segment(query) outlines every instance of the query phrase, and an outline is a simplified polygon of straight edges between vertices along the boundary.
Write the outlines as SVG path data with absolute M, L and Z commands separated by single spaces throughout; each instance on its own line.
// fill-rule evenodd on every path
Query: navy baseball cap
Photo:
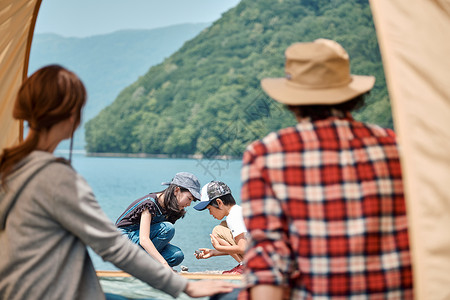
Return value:
M 201 194 L 201 202 L 194 206 L 195 209 L 201 211 L 205 209 L 211 202 L 217 198 L 219 198 L 224 195 L 231 194 L 231 189 L 224 183 L 220 181 L 212 181 L 202 187 Z
M 201 198 L 200 189 L 200 183 L 198 179 L 194 174 L 187 172 L 180 172 L 175 175 L 171 182 L 165 182 L 161 184 L 164 185 L 168 185 L 173 184 L 189 190 L 189 191 L 195 199 L 199 199 Z

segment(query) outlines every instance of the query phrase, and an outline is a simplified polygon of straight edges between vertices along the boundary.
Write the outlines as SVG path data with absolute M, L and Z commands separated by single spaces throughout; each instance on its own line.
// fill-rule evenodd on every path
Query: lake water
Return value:
M 157 192 L 162 190 L 167 186 L 161 186 L 162 182 L 170 181 L 177 172 L 185 171 L 195 174 L 199 179 L 202 186 L 212 180 L 220 180 L 228 184 L 238 204 L 240 204 L 240 176 L 241 160 L 174 159 L 103 157 L 88 157 L 83 154 L 74 153 L 72 159 L 72 164 L 78 173 L 82 175 L 91 186 L 100 205 L 113 223 L 131 202 L 151 192 Z M 181 265 L 188 267 L 190 272 L 225 270 L 230 269 L 237 265 L 236 261 L 228 256 L 221 256 L 203 260 L 196 260 L 193 252 L 200 247 L 212 248 L 209 236 L 214 226 L 220 222 L 209 215 L 209 210 L 197 211 L 192 207 L 195 202 L 187 210 L 185 217 L 177 221 L 175 225 L 176 232 L 172 243 L 180 247 L 185 254 L 185 258 Z M 90 251 L 96 270 L 116 270 L 115 266 L 104 261 L 92 251 Z M 67 156 L 57 151 L 54 155 Z M 176 270 L 180 270 L 179 265 Z

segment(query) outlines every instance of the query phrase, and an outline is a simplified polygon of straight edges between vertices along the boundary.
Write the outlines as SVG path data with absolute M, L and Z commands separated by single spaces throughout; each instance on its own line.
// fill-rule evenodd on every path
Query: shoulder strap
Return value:
M 11 210 L 14 206 L 18 198 L 30 181 L 41 171 L 45 168 L 52 163 L 57 162 L 61 162 L 58 160 L 50 160 L 45 163 L 36 170 L 26 179 L 22 185 L 17 191 L 13 199 L 10 203 L 6 210 L 6 214 L 2 228 L 6 227 L 7 218 Z

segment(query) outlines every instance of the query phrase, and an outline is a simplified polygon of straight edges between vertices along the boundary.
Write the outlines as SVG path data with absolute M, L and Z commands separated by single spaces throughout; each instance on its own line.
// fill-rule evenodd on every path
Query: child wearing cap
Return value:
M 198 249 L 194 254 L 197 259 L 206 259 L 214 256 L 229 255 L 233 257 L 239 264 L 231 270 L 225 271 L 222 274 L 243 274 L 243 269 L 242 260 L 247 245 L 247 241 L 245 236 L 247 231 L 243 220 L 242 209 L 236 202 L 232 195 L 231 190 L 226 184 L 220 181 L 211 181 L 202 188 L 201 195 L 201 202 L 194 206 L 195 209 L 200 211 L 208 209 L 211 215 L 216 219 L 221 220 L 225 217 L 227 218 L 215 227 L 210 235 L 212 244 L 215 249 L 202 248 Z
M 175 175 L 171 182 L 161 183 L 169 186 L 163 191 L 149 194 L 132 202 L 117 220 L 116 225 L 122 233 L 128 237 L 133 242 L 139 245 L 158 261 L 170 268 L 178 265 L 183 261 L 184 257 L 182 250 L 178 247 L 169 243 L 173 237 L 175 232 L 174 223 L 179 219 L 184 217 L 186 207 L 190 206 L 192 201 L 196 201 L 200 199 L 200 185 L 199 181 L 195 175 L 187 172 L 180 172 Z

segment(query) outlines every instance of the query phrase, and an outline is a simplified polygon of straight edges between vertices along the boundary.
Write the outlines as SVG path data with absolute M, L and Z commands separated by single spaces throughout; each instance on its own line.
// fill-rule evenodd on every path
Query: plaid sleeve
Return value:
M 280 201 L 275 198 L 273 191 L 264 170 L 265 156 L 264 146 L 260 142 L 250 145 L 244 154 L 243 159 L 243 166 L 241 171 L 242 183 L 241 196 L 244 220 L 248 231 L 250 235 L 248 248 L 245 256 L 246 268 L 245 280 L 247 288 L 259 284 L 284 285 L 288 285 L 288 275 L 292 265 L 291 258 L 291 251 L 287 244 L 288 240 L 287 235 L 288 227 Z

